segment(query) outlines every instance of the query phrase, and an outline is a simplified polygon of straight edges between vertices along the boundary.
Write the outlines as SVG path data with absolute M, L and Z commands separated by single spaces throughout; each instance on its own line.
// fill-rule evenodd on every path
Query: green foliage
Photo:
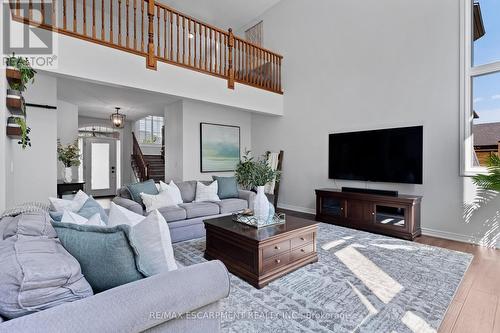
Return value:
M 268 165 L 267 161 L 263 158 L 259 160 L 255 160 L 251 155 L 250 151 L 246 150 L 244 155 L 242 159 L 238 164 L 235 171 L 236 179 L 242 188 L 250 190 L 258 186 L 263 186 L 269 182 L 273 180 L 279 181 L 280 172 L 274 170 Z
M 76 140 L 73 144 L 63 145 L 59 142 L 57 147 L 58 159 L 63 163 L 65 167 L 79 166 L 80 164 L 80 152 L 77 141 Z
M 17 90 L 21 91 L 21 92 L 26 90 L 26 86 L 29 82 L 33 83 L 36 72 L 31 66 L 27 58 L 17 57 L 13 54 L 12 56 L 8 58 L 6 63 L 8 67 L 9 66 L 16 67 L 20 71 L 21 77 L 21 82 L 18 84 L 11 85 L 11 88 Z
M 494 154 L 491 154 L 487 161 L 488 174 L 479 174 L 473 177 L 473 182 L 481 189 L 487 191 L 493 191 L 500 192 L 500 157 Z
M 20 126 L 21 132 L 21 138 L 19 142 L 18 140 L 18 144 L 22 146 L 22 149 L 26 149 L 27 146 L 31 147 L 31 142 L 29 136 L 28 136 L 31 130 L 27 125 L 25 119 L 21 117 L 16 117 L 15 122 Z

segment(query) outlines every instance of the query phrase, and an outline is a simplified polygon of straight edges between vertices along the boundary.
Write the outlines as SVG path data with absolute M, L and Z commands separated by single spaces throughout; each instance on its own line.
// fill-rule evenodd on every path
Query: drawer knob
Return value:
M 375 215 L 375 212 L 372 212 L 372 215 Z
M 277 250 L 280 250 L 280 247 L 279 246 L 275 246 L 276 251 Z
M 304 252 L 305 252 L 305 249 L 302 249 L 299 251 Z
M 280 259 L 276 259 L 275 262 L 279 264 L 281 261 Z
M 305 238 L 304 237 L 300 237 L 301 240 L 304 241 L 305 241 Z

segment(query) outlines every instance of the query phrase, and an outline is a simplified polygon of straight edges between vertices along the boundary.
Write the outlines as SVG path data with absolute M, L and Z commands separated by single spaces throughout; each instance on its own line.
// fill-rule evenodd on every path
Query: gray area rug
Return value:
M 271 283 L 260 291 L 230 273 L 231 283 L 230 296 L 222 302 L 222 332 L 229 332 L 397 332 L 436 332 L 472 258 L 472 255 L 326 224 L 320 223 L 317 244 L 319 261 L 295 271 Z M 198 239 L 174 244 L 175 258 L 187 266 L 204 261 L 205 239 Z

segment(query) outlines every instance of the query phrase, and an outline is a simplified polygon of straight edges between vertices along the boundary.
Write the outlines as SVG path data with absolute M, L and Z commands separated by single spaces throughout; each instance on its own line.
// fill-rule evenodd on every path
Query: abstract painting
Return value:
M 236 126 L 225 125 L 206 123 L 200 123 L 200 148 L 201 172 L 221 172 L 234 171 L 240 160 L 240 127 Z

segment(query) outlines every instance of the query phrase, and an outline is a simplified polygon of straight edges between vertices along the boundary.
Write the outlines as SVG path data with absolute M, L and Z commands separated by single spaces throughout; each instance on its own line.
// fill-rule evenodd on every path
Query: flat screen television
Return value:
M 423 154 L 423 126 L 418 126 L 410 127 L 330 134 L 329 139 L 329 178 L 350 180 L 399 183 L 422 184 Z

